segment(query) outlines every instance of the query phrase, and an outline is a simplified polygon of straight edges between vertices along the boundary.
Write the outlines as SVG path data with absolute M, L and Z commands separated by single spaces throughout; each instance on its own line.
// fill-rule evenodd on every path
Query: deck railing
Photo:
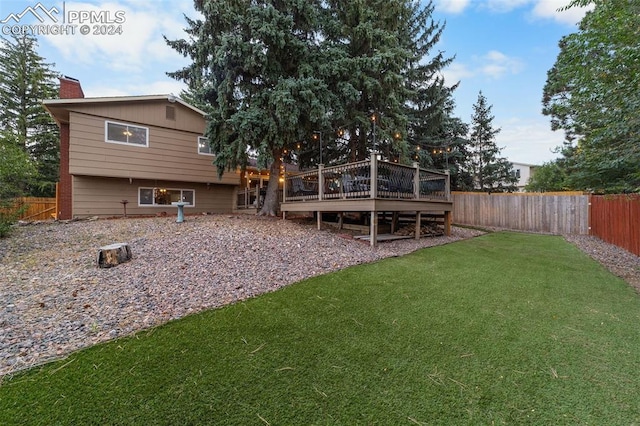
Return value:
M 290 202 L 313 200 L 327 200 L 353 198 L 376 198 L 436 200 L 450 201 L 450 182 L 448 173 L 422 169 L 416 164 L 412 166 L 401 165 L 377 159 L 374 155 L 371 160 L 366 160 L 337 166 L 325 167 L 320 165 L 318 169 L 290 176 L 285 179 L 283 201 Z

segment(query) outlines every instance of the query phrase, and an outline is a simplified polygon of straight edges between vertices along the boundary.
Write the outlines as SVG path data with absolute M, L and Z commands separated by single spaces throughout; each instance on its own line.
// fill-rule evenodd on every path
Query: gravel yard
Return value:
M 380 243 L 378 249 L 334 231 L 317 231 L 314 226 L 272 218 L 249 216 L 212 215 L 188 217 L 183 224 L 175 224 L 175 218 L 168 217 L 47 223 L 16 228 L 11 237 L 0 240 L 0 376 L 64 356 L 77 349 L 121 336 L 199 311 L 252 297 L 316 275 L 411 252 L 419 248 L 443 244 L 480 235 L 479 231 L 454 227 L 452 236 L 411 239 Z M 640 258 L 592 237 L 575 236 L 567 239 L 640 289 Z M 97 248 L 116 242 L 128 242 L 133 252 L 133 261 L 108 269 L 96 268 Z

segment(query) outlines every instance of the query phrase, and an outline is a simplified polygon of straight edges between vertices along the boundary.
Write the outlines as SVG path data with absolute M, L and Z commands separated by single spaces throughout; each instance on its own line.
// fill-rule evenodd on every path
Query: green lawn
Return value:
M 0 387 L 0 424 L 119 424 L 312 425 L 593 424 L 637 424 L 640 420 L 640 299 L 633 289 L 559 237 L 510 233 L 495 233 L 321 276 L 242 303 L 185 318 L 147 332 L 75 353 L 66 359 L 6 379 Z

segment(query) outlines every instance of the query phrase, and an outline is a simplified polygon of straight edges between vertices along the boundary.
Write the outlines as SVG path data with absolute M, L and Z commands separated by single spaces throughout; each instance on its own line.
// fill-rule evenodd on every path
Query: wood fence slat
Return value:
M 579 192 L 539 194 L 527 193 L 497 194 L 453 192 L 454 208 L 454 222 L 460 224 L 503 228 L 533 232 L 541 232 L 557 234 L 588 234 L 588 202 L 589 196 Z
M 23 197 L 16 200 L 19 204 L 28 206 L 25 212 L 20 216 L 20 220 L 34 221 L 41 220 L 48 220 L 54 218 L 56 207 L 56 198 L 28 197 Z
M 625 249 L 630 252 L 640 256 L 640 194 L 624 194 L 622 195 L 613 195 L 593 196 L 591 200 L 590 213 L 590 233 L 605 241 Z

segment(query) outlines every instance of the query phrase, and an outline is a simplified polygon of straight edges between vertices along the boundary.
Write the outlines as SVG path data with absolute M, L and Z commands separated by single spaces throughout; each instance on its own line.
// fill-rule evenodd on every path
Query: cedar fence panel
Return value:
M 640 256 L 640 194 L 631 194 L 629 195 L 612 195 L 592 196 L 590 209 L 591 221 L 591 234 L 607 242 L 623 248 L 636 255 Z
M 56 208 L 56 198 L 23 197 L 16 200 L 19 204 L 28 206 L 26 211 L 20 216 L 20 220 L 28 221 L 47 220 L 55 218 Z
M 496 227 L 524 231 L 549 233 L 558 235 L 565 234 L 589 234 L 589 196 L 580 192 L 560 193 L 476 193 L 452 192 L 454 204 L 453 221 L 457 224 L 476 226 Z

